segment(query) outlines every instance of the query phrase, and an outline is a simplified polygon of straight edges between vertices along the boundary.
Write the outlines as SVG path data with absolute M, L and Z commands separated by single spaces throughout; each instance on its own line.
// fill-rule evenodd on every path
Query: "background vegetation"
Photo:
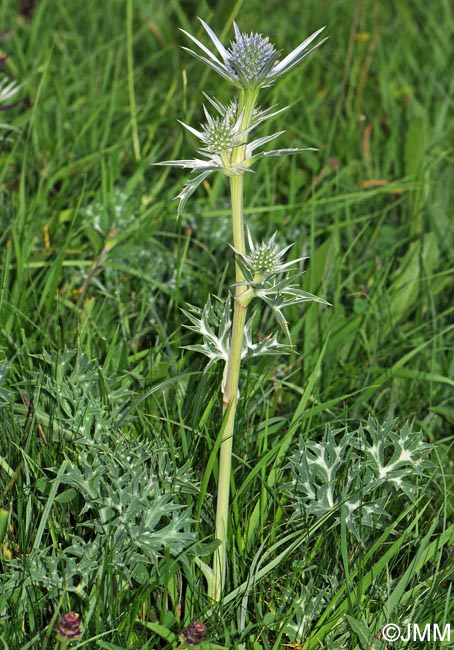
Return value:
M 1 49 L 8 55 L 4 72 L 22 85 L 18 103 L 0 117 L 20 130 L 1 130 L 0 153 L 0 491 L 9 519 L 1 553 L 0 636 L 6 649 L 55 647 L 53 627 L 60 612 L 77 610 L 85 625 L 80 648 L 175 648 L 180 630 L 197 618 L 208 626 L 207 641 L 229 648 L 278 649 L 285 643 L 304 648 L 386 648 L 379 631 L 384 622 L 454 623 L 452 591 L 454 370 L 453 340 L 454 152 L 453 4 L 449 2 L 355 0 L 221 1 L 100 0 L 92 2 L 50 0 L 22 3 L 6 0 L 0 4 Z M 232 493 L 232 529 L 227 596 L 215 615 L 210 617 L 202 577 L 193 560 L 211 553 L 220 419 L 220 367 L 203 374 L 205 359 L 182 347 L 196 342 L 181 311 L 189 303 L 202 308 L 210 293 L 221 294 L 233 275 L 225 181 L 220 178 L 197 193 L 178 222 L 174 198 L 184 182 L 180 172 L 150 165 L 161 160 L 192 157 L 194 143 L 176 119 L 196 125 L 202 118 L 202 90 L 219 98 L 219 79 L 184 52 L 180 27 L 203 38 L 196 17 L 203 17 L 228 43 L 233 18 L 245 29 L 269 34 L 276 46 L 287 52 L 323 24 L 330 41 L 267 95 L 268 104 L 290 105 L 279 126 L 287 129 L 276 146 L 313 146 L 318 152 L 261 163 L 246 186 L 247 221 L 258 238 L 276 232 L 282 245 L 294 242 L 292 256 L 309 255 L 302 288 L 328 299 L 332 308 L 314 304 L 287 313 L 294 344 L 291 354 L 249 365 L 244 372 Z M 385 493 L 389 517 L 352 536 L 339 511 L 320 519 L 292 516 L 291 497 L 281 488 L 290 481 L 289 455 L 299 440 L 320 441 L 326 427 L 355 430 L 371 416 L 380 421 L 395 419 L 397 429 L 407 421 L 433 446 L 432 464 L 414 501 Z M 443 647 L 429 641 L 416 647 Z M 262 329 L 270 331 L 265 312 Z

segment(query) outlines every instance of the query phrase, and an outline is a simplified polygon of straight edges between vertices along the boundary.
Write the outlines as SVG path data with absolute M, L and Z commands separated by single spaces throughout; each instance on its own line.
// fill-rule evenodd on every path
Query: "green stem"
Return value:
M 141 160 L 140 146 L 138 133 L 137 112 L 134 84 L 133 61 L 133 11 L 132 0 L 127 0 L 126 9 L 126 20 L 127 54 L 128 86 L 130 107 L 131 123 L 134 157 L 136 162 Z
M 227 550 L 229 505 L 233 439 L 238 398 L 238 391 L 244 331 L 248 306 L 241 303 L 238 298 L 244 291 L 244 286 L 236 286 L 229 356 L 227 363 L 225 384 L 223 390 L 223 407 L 226 421 L 220 448 L 217 505 L 216 518 L 216 537 L 220 544 L 214 552 L 213 563 L 213 579 L 209 585 L 209 597 L 218 602 L 221 598 L 225 582 Z M 230 185 L 232 216 L 233 246 L 238 252 L 245 254 L 243 202 L 244 174 L 230 176 Z M 250 123 L 258 91 L 242 91 L 239 100 L 239 110 L 243 115 L 241 129 L 247 129 Z M 232 152 L 232 164 L 245 160 L 246 143 Z M 236 283 L 242 283 L 245 279 L 240 267 L 236 263 Z

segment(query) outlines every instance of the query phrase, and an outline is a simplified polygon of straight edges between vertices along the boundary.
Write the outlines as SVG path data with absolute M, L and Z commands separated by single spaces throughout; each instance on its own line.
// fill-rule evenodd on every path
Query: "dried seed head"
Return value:
M 56 631 L 58 636 L 61 641 L 78 640 L 81 635 L 80 618 L 78 614 L 74 612 L 70 612 L 62 614 L 60 621 L 56 627 Z
M 185 641 L 188 645 L 197 645 L 205 640 L 206 633 L 207 629 L 200 621 L 196 621 L 191 623 L 188 627 L 183 630 L 183 637 Z

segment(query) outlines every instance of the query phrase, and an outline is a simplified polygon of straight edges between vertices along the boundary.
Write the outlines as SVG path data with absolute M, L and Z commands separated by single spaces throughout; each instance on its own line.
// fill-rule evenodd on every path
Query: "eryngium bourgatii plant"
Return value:
M 227 106 L 205 95 L 211 111 L 204 107 L 205 123 L 198 129 L 186 124 L 182 125 L 200 140 L 199 157 L 193 159 L 165 161 L 158 164 L 181 167 L 190 170 L 196 175 L 189 178 L 179 196 L 179 213 L 183 210 L 189 197 L 208 176 L 215 172 L 220 172 L 228 177 L 230 182 L 233 240 L 236 273 L 232 318 L 230 303 L 214 312 L 210 301 L 202 312 L 186 312 L 192 328 L 202 334 L 203 344 L 191 347 L 209 357 L 209 365 L 218 360 L 226 362 L 222 386 L 224 414 L 223 433 L 220 451 L 215 534 L 220 543 L 214 554 L 212 569 L 200 561 L 201 567 L 207 580 L 209 597 L 220 601 L 225 581 L 229 498 L 232 450 L 241 360 L 248 356 L 279 353 L 284 346 L 278 343 L 276 333 L 257 343 L 253 342 L 252 319 L 247 319 L 248 306 L 254 298 L 260 299 L 273 310 L 278 322 L 288 337 L 289 331 L 282 311 L 288 306 L 309 301 L 325 302 L 315 296 L 301 290 L 294 282 L 298 274 L 288 275 L 289 267 L 301 260 L 284 263 L 283 258 L 289 247 L 279 250 L 274 234 L 268 242 L 255 243 L 248 229 L 247 233 L 248 247 L 243 216 L 243 191 L 244 175 L 251 173 L 253 165 L 261 158 L 299 153 L 306 150 L 297 148 L 256 151 L 284 133 L 280 131 L 268 136 L 251 139 L 252 132 L 265 121 L 278 115 L 287 109 L 259 108 L 256 104 L 260 90 L 273 84 L 285 73 L 291 70 L 325 41 L 321 40 L 310 47 L 323 29 L 318 30 L 281 60 L 281 54 L 267 38 L 257 33 L 243 34 L 234 23 L 235 37 L 228 48 L 224 47 L 210 27 L 201 19 L 202 26 L 216 49 L 216 55 L 192 34 L 183 31 L 198 49 L 187 51 L 212 68 L 235 87 L 236 95 Z

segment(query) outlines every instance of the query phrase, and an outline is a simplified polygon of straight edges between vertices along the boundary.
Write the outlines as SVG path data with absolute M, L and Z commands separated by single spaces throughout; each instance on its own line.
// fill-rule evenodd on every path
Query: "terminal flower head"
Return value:
M 323 43 L 324 39 L 308 49 L 311 44 L 323 30 L 323 28 L 316 31 L 291 52 L 281 60 L 279 52 L 266 36 L 256 33 L 245 34 L 241 32 L 235 22 L 234 24 L 235 38 L 231 43 L 229 48 L 225 48 L 214 32 L 204 21 L 200 19 L 202 25 L 215 47 L 220 58 L 214 54 L 196 38 L 184 30 L 180 30 L 203 52 L 194 51 L 188 48 L 184 48 L 194 56 L 208 65 L 222 76 L 241 89 L 250 90 L 272 85 L 280 76 L 294 68 L 307 56 Z

